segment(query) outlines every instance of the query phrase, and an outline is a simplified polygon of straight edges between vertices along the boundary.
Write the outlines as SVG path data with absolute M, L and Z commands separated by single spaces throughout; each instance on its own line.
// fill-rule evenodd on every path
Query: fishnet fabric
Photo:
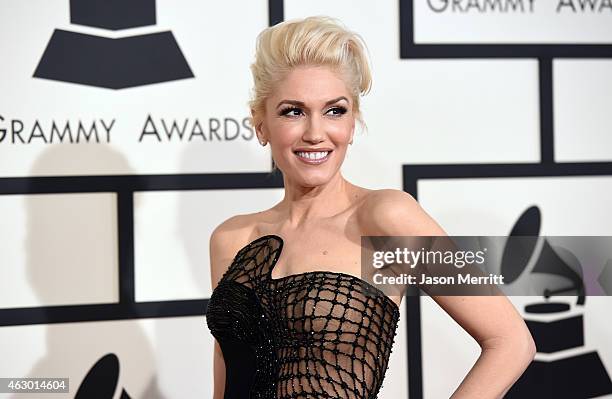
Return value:
M 238 340 L 248 344 L 255 354 L 256 364 L 255 377 L 250 389 L 250 398 L 376 398 L 386 372 L 399 318 L 399 309 L 393 301 L 374 286 L 355 276 L 338 272 L 320 271 L 302 273 L 273 279 L 271 273 L 282 251 L 283 239 L 276 235 L 267 235 L 256 239 L 238 251 L 231 265 L 222 277 L 210 298 L 206 318 L 208 327 L 217 341 Z M 229 384 L 243 384 L 245 381 L 228 381 Z

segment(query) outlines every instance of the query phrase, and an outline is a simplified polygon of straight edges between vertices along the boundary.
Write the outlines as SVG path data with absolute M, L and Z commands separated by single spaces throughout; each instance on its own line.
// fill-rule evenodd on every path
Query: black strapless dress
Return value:
M 283 241 L 281 236 L 270 234 L 256 239 L 240 249 L 210 297 L 206 314 L 207 327 L 220 344 L 226 367 L 225 399 L 262 398 L 350 398 L 367 399 L 376 398 L 386 372 L 399 318 L 399 307 L 378 288 L 355 276 L 338 272 L 312 271 L 273 279 L 271 273 L 282 251 Z

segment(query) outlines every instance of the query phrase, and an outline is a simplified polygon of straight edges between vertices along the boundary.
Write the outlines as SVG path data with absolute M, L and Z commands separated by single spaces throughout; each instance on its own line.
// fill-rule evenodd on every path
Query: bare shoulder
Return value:
M 231 263 L 235 255 L 245 244 L 249 242 L 249 238 L 253 230 L 255 214 L 239 214 L 231 217 L 225 220 L 216 227 L 211 234 L 209 241 L 210 269 L 211 269 L 211 283 L 213 290 L 218 282 Z
M 215 244 L 215 247 L 228 247 L 227 250 L 231 252 L 231 247 L 236 241 L 236 243 L 240 242 L 241 236 L 248 235 L 250 233 L 247 231 L 249 227 L 250 215 L 241 215 L 243 214 L 233 216 L 225 220 L 217 226 L 215 228 L 211 234 L 210 240 L 211 244 Z
M 365 234 L 372 235 L 406 235 L 446 235 L 441 226 L 426 212 L 412 195 L 404 191 L 395 189 L 382 189 L 370 191 L 358 211 L 358 219 Z

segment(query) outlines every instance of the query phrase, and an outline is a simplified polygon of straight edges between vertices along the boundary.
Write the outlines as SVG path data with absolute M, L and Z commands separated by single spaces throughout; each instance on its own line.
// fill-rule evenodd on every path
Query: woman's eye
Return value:
M 328 113 L 332 112 L 331 113 L 331 115 L 341 115 L 347 112 L 346 108 L 342 107 L 335 107 L 328 110 Z
M 294 107 L 290 107 L 292 108 L 287 108 L 281 111 L 281 115 L 296 116 L 300 116 L 301 114 L 301 109 Z

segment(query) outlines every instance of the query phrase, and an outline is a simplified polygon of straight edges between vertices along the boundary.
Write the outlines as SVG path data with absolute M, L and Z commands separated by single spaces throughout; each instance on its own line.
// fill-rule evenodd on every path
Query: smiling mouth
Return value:
M 304 162 L 308 164 L 319 164 L 324 162 L 328 160 L 333 150 L 327 151 L 295 151 L 294 153 L 297 157 L 299 159 Z

